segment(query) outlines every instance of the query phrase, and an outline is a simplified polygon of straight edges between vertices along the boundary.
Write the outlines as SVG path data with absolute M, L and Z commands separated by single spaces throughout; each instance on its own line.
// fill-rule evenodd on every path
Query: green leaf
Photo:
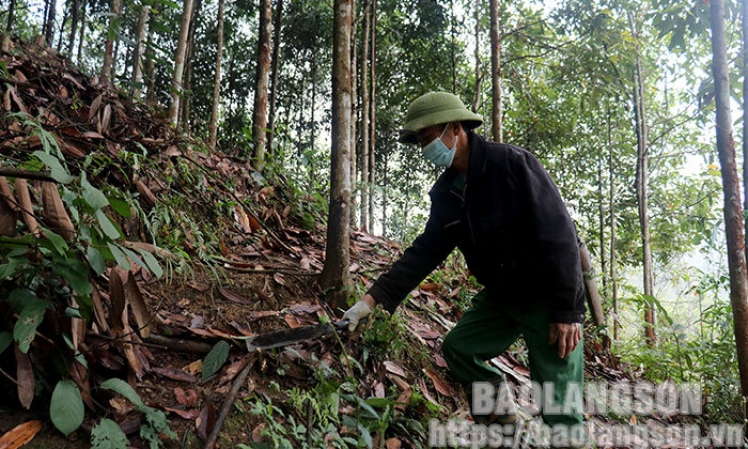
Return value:
M 163 275 L 163 269 L 155 257 L 152 253 L 146 250 L 139 250 L 139 251 L 143 258 L 145 263 L 152 274 L 159 278 Z
M 228 342 L 221 340 L 211 350 L 203 361 L 202 381 L 204 381 L 216 373 L 223 365 L 227 361 L 230 348 Z
M 127 436 L 121 429 L 117 423 L 110 419 L 104 417 L 101 422 L 94 426 L 91 432 L 91 439 L 92 449 L 128 449 L 129 443 Z
M 63 238 L 58 234 L 46 228 L 41 227 L 42 231 L 47 238 L 52 244 L 55 251 L 60 255 L 64 256 L 69 247 Z
M 26 288 L 21 287 L 14 290 L 8 295 L 7 302 L 15 311 L 19 312 L 24 308 L 25 304 L 36 299 L 37 298 L 36 294 L 32 291 Z
M 84 171 L 81 176 L 81 185 L 83 189 L 82 195 L 85 200 L 94 210 L 98 210 L 110 204 L 105 195 L 98 189 L 91 185 L 88 181 Z
M 111 208 L 121 216 L 125 218 L 130 218 L 132 214 L 129 203 L 123 200 L 116 198 L 110 198 L 109 200 Z
M 95 211 L 95 215 L 100 225 L 106 236 L 113 240 L 120 238 L 120 232 L 108 216 L 100 209 Z
M 49 167 L 51 176 L 56 181 L 62 184 L 67 184 L 73 181 L 74 177 L 70 175 L 60 162 L 58 158 L 43 151 L 36 151 L 32 154 Z
M 131 261 L 142 267 L 147 269 L 148 268 L 138 254 L 128 248 L 124 247 L 120 247 L 120 248 L 128 258 Z
M 130 265 L 129 261 L 125 255 L 120 248 L 116 245 L 112 243 L 107 243 L 107 246 L 111 252 L 118 265 L 122 268 L 126 270 L 130 270 Z
M 0 332 L 0 354 L 2 354 L 10 345 L 13 341 L 13 337 L 11 333 L 9 332 Z
M 64 380 L 57 383 L 51 399 L 50 406 L 50 417 L 56 428 L 62 432 L 65 436 L 69 436 L 73 432 L 82 424 L 84 416 L 84 407 L 79 390 L 73 381 L 69 380 Z
M 86 252 L 86 256 L 91 267 L 98 276 L 102 275 L 106 270 L 106 262 L 103 256 L 99 250 L 92 246 L 88 246 Z
M 379 419 L 379 415 L 366 401 L 359 397 L 357 397 L 357 401 L 359 406 L 365 411 L 369 414 L 375 419 Z
M 361 437 L 362 437 L 367 448 L 372 448 L 373 446 L 373 442 L 372 437 L 370 432 L 363 424 L 359 423 L 358 424 L 358 428 L 361 433 Z
M 89 274 L 87 266 L 82 262 L 79 259 L 72 259 L 57 260 L 53 266 L 52 273 L 58 275 L 68 281 L 71 288 L 81 295 L 89 295 L 93 292 L 93 287 L 89 279 Z
M 25 268 L 30 266 L 29 262 L 26 258 L 20 257 L 9 257 L 8 262 L 4 264 L 0 265 L 0 281 L 10 277 L 14 276 Z
M 34 339 L 36 330 L 43 320 L 45 312 L 50 302 L 35 297 L 30 301 L 23 304 L 23 308 L 20 313 L 18 320 L 15 325 L 13 334 L 14 338 L 19 344 L 19 348 L 23 353 L 27 353 L 30 345 Z
M 100 386 L 102 388 L 114 391 L 118 393 L 130 401 L 137 406 L 141 407 L 145 406 L 143 402 L 135 390 L 126 382 L 120 379 L 116 378 L 112 378 L 103 382 Z

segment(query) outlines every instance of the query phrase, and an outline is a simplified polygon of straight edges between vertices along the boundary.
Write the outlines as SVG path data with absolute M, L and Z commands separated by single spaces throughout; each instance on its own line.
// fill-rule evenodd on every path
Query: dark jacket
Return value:
M 585 310 L 585 295 L 575 228 L 556 186 L 546 171 L 531 153 L 519 147 L 491 142 L 470 131 L 468 137 L 470 151 L 467 178 L 462 177 L 454 168 L 447 169 L 439 178 L 431 190 L 431 212 L 424 231 L 393 266 L 374 283 L 369 292 L 388 311 L 393 312 L 403 299 L 457 247 L 463 252 L 470 271 L 477 281 L 484 286 L 498 307 L 505 306 L 527 308 L 546 305 L 551 311 L 551 322 L 582 322 Z

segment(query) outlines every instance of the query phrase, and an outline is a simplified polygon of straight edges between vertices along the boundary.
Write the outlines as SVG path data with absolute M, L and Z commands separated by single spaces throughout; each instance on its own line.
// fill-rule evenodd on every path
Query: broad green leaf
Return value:
M 0 332 L 0 354 L 2 354 L 10 345 L 13 341 L 13 337 L 11 333 L 9 332 Z
M 65 436 L 69 436 L 73 432 L 82 424 L 84 416 L 84 405 L 79 390 L 73 381 L 69 380 L 64 380 L 57 383 L 51 399 L 50 406 L 50 417 L 56 428 L 62 432 Z
M 52 272 L 64 278 L 69 283 L 71 288 L 81 295 L 89 295 L 93 292 L 93 287 L 89 279 L 89 274 L 87 266 L 84 263 L 77 259 L 69 258 L 71 259 L 59 260 L 53 265 Z
M 121 216 L 125 218 L 130 218 L 132 214 L 129 203 L 123 200 L 116 198 L 110 198 L 109 200 L 111 208 Z
M 112 378 L 103 382 L 100 386 L 102 388 L 114 391 L 118 393 L 130 401 L 137 406 L 141 407 L 145 405 L 135 390 L 126 382 L 120 379 L 116 378 Z
M 146 250 L 139 250 L 148 269 L 159 279 L 163 274 L 163 269 L 155 257 L 152 253 Z
M 120 247 L 120 248 L 128 258 L 131 261 L 142 267 L 147 269 L 148 268 L 138 254 L 128 248 L 124 247 Z
M 230 347 L 228 343 L 222 340 L 215 345 L 207 355 L 203 362 L 202 382 L 204 381 L 216 373 L 223 365 L 227 361 Z
M 372 418 L 377 419 L 379 419 L 379 415 L 366 401 L 359 397 L 357 397 L 357 401 L 359 406 L 365 411 L 369 414 L 370 414 Z
M 91 267 L 97 275 L 102 275 L 106 270 L 106 262 L 104 258 L 99 250 L 92 246 L 88 246 L 86 252 L 86 256 L 89 263 Z
M 120 238 L 120 232 L 108 216 L 100 208 L 94 213 L 100 225 L 106 236 L 113 240 Z
M 27 288 L 22 287 L 14 290 L 8 295 L 7 302 L 16 312 L 20 312 L 27 303 L 38 298 L 35 293 Z
M 0 280 L 6 279 L 15 275 L 30 265 L 28 259 L 21 257 L 9 257 L 8 262 L 4 264 L 0 265 Z
M 52 244 L 55 251 L 60 255 L 64 256 L 69 248 L 67 244 L 63 238 L 58 234 L 46 228 L 41 227 L 42 231 L 47 238 Z
M 82 193 L 85 200 L 94 210 L 98 210 L 110 204 L 105 195 L 98 189 L 91 185 L 88 181 L 84 171 L 81 176 L 81 186 L 84 188 Z
M 358 423 L 358 428 L 361 434 L 361 436 L 367 448 L 372 448 L 373 446 L 373 442 L 372 437 L 370 432 L 362 423 Z
M 74 177 L 70 175 L 60 162 L 58 158 L 43 151 L 36 151 L 32 154 L 49 167 L 51 176 L 56 181 L 62 184 L 67 184 L 73 181 Z
M 36 330 L 43 320 L 45 311 L 49 305 L 49 302 L 35 297 L 34 299 L 25 303 L 19 315 L 18 321 L 16 322 L 13 335 L 15 340 L 19 342 L 19 348 L 23 353 L 27 353 L 30 345 L 34 339 Z
M 107 246 L 111 252 L 118 265 L 122 268 L 126 270 L 130 270 L 130 264 L 127 258 L 120 248 L 116 245 L 112 243 L 107 243 Z
M 91 432 L 91 439 L 92 449 L 128 449 L 129 443 L 127 436 L 121 429 L 117 423 L 112 420 L 104 417 L 98 424 L 94 426 Z

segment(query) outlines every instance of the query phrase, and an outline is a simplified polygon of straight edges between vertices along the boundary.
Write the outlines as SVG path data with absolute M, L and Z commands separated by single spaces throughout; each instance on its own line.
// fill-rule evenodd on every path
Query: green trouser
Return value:
M 558 405 L 563 404 L 569 382 L 576 382 L 582 392 L 583 377 L 583 341 L 579 344 L 569 356 L 563 359 L 559 358 L 557 344 L 549 345 L 549 308 L 539 308 L 527 310 L 509 307 L 498 307 L 491 301 L 487 292 L 483 290 L 472 299 L 472 306 L 445 337 L 442 346 L 442 351 L 453 378 L 470 389 L 472 382 L 493 381 L 504 378 L 500 371 L 484 362 L 501 354 L 510 347 L 521 334 L 526 342 L 529 354 L 529 366 L 532 380 L 542 386 L 550 382 L 554 387 L 553 402 Z M 558 424 L 570 426 L 583 423 L 583 415 L 578 411 L 567 414 L 551 413 L 541 410 L 544 422 L 551 426 Z

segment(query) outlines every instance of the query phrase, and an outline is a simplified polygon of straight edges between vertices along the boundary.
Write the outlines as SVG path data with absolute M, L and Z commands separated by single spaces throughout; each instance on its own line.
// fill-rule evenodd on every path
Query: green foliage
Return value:
M 165 435 L 169 438 L 174 439 L 177 435 L 170 429 L 166 416 L 162 411 L 149 406 L 145 405 L 134 389 L 126 382 L 116 378 L 112 378 L 102 383 L 101 388 L 115 391 L 123 396 L 135 405 L 136 410 L 144 414 L 146 419 L 140 430 L 140 436 L 148 441 L 151 449 L 157 449 L 162 447 L 163 443 L 159 437 L 160 433 Z M 115 439 L 120 437 L 115 433 L 108 438 Z
M 58 383 L 52 395 L 50 406 L 50 417 L 56 428 L 66 436 L 68 436 L 82 424 L 84 416 L 84 405 L 79 391 L 75 383 L 69 380 L 63 380 Z
M 127 449 L 129 446 L 129 441 L 125 433 L 120 428 L 118 424 L 110 419 L 104 418 L 92 428 L 91 437 L 92 449 Z
M 220 368 L 224 365 L 228 358 L 230 347 L 226 341 L 221 340 L 212 348 L 205 358 L 203 362 L 202 381 L 204 382 L 220 370 Z

